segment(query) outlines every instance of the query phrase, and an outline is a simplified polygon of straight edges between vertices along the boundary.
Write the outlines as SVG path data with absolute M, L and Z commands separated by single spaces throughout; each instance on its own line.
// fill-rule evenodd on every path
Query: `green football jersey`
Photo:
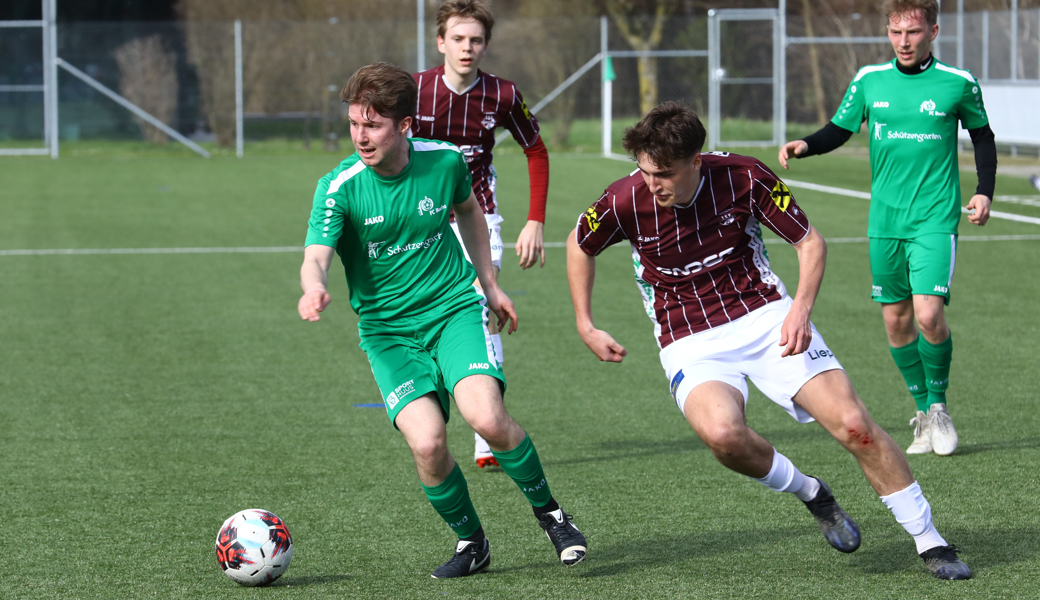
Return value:
M 872 181 L 868 236 L 905 239 L 928 233 L 957 233 L 961 206 L 957 151 L 958 120 L 966 130 L 981 127 L 988 123 L 979 85 L 969 72 L 946 65 L 933 58 L 930 66 L 921 74 L 907 75 L 899 71 L 895 61 L 861 68 L 851 83 L 832 122 L 849 131 L 858 132 L 863 121 L 867 121 Z
M 417 317 L 433 317 L 476 302 L 480 299 L 473 286 L 476 276 L 449 224 L 452 205 L 466 201 L 471 193 L 471 178 L 467 163 L 457 147 L 449 143 L 411 138 L 409 164 L 401 173 L 392 177 L 381 176 L 362 162 L 356 152 L 318 182 L 305 245 L 319 244 L 336 248 L 345 270 L 351 306 L 362 320 L 375 321 Z

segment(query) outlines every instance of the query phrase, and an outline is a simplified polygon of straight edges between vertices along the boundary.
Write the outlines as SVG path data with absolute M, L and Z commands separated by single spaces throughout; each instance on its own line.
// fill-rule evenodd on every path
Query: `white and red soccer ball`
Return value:
M 269 584 L 279 578 L 288 568 L 293 552 L 292 538 L 284 522 L 273 513 L 260 509 L 249 509 L 238 512 L 226 520 L 219 531 L 215 544 L 218 563 L 225 574 L 238 583 L 245 586 L 261 586 Z

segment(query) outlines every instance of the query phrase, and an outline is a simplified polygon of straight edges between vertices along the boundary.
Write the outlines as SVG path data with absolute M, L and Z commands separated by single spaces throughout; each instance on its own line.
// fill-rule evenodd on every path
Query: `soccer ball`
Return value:
M 261 586 L 269 584 L 279 578 L 288 568 L 293 552 L 292 538 L 284 522 L 273 513 L 260 509 L 248 509 L 236 513 L 225 521 L 219 531 L 215 546 L 218 563 L 226 575 L 243 586 Z

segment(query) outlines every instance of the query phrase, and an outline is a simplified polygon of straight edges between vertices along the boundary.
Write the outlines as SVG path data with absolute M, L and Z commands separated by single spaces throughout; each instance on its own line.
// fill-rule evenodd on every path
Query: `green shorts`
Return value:
M 873 282 L 871 297 L 878 303 L 893 303 L 908 299 L 915 295 L 930 295 L 943 296 L 945 304 L 949 304 L 957 250 L 957 234 L 925 234 L 910 239 L 870 238 L 869 243 L 870 264 Z
M 449 396 L 458 382 L 469 375 L 484 374 L 500 379 L 503 393 L 506 385 L 501 360 L 496 354 L 487 327 L 489 310 L 485 305 L 475 304 L 471 307 L 433 319 L 409 319 L 393 322 L 359 323 L 360 345 L 367 355 L 391 423 L 395 423 L 396 416 L 405 405 L 426 394 L 436 393 L 445 421 L 449 419 Z

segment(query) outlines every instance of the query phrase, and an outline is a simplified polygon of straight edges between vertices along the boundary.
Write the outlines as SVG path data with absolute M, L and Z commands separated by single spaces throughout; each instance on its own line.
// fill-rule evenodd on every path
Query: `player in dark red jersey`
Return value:
M 479 70 L 478 66 L 486 51 L 494 23 L 493 12 L 480 0 L 449 0 L 440 6 L 437 17 L 438 48 L 444 55 L 444 64 L 414 75 L 419 87 L 419 93 L 412 133 L 417 137 L 451 142 L 460 148 L 471 170 L 474 193 L 485 215 L 490 235 L 492 258 L 496 276 L 501 267 L 503 248 L 501 233 L 502 218 L 497 213 L 496 176 L 492 160 L 496 128 L 505 127 L 524 150 L 527 157 L 530 182 L 530 203 L 528 220 L 517 239 L 516 250 L 520 266 L 525 269 L 545 261 L 543 232 L 549 173 L 548 152 L 539 134 L 538 122 L 528 109 L 514 83 Z M 488 444 L 476 433 L 475 461 L 480 468 L 497 464 Z M 503 357 L 501 338 L 497 332 L 492 332 L 492 342 L 500 363 Z M 452 217 L 453 230 L 459 234 Z
M 824 273 L 826 244 L 791 195 L 786 185 L 757 159 L 726 153 L 701 153 L 706 131 L 695 114 L 685 105 L 666 102 L 625 133 L 624 147 L 637 161 L 639 170 L 609 186 L 603 196 L 583 215 L 568 242 L 568 274 L 580 338 L 602 361 L 621 362 L 627 351 L 606 332 L 595 328 L 590 308 L 597 254 L 610 245 L 627 240 L 631 245 L 636 278 L 661 351 L 661 358 L 678 408 L 721 464 L 776 491 L 790 492 L 802 500 L 819 523 L 828 543 L 844 553 L 858 549 L 861 535 L 855 522 L 841 509 L 825 482 L 804 474 L 746 424 L 747 378 L 800 423 L 816 420 L 856 458 L 871 485 L 913 539 L 930 572 L 943 579 L 966 579 L 971 572 L 934 528 L 930 507 L 898 446 L 874 423 L 842 368 L 809 319 Z M 794 247 L 800 263 L 796 297 L 790 298 L 780 280 L 770 269 L 761 234 L 762 223 Z

